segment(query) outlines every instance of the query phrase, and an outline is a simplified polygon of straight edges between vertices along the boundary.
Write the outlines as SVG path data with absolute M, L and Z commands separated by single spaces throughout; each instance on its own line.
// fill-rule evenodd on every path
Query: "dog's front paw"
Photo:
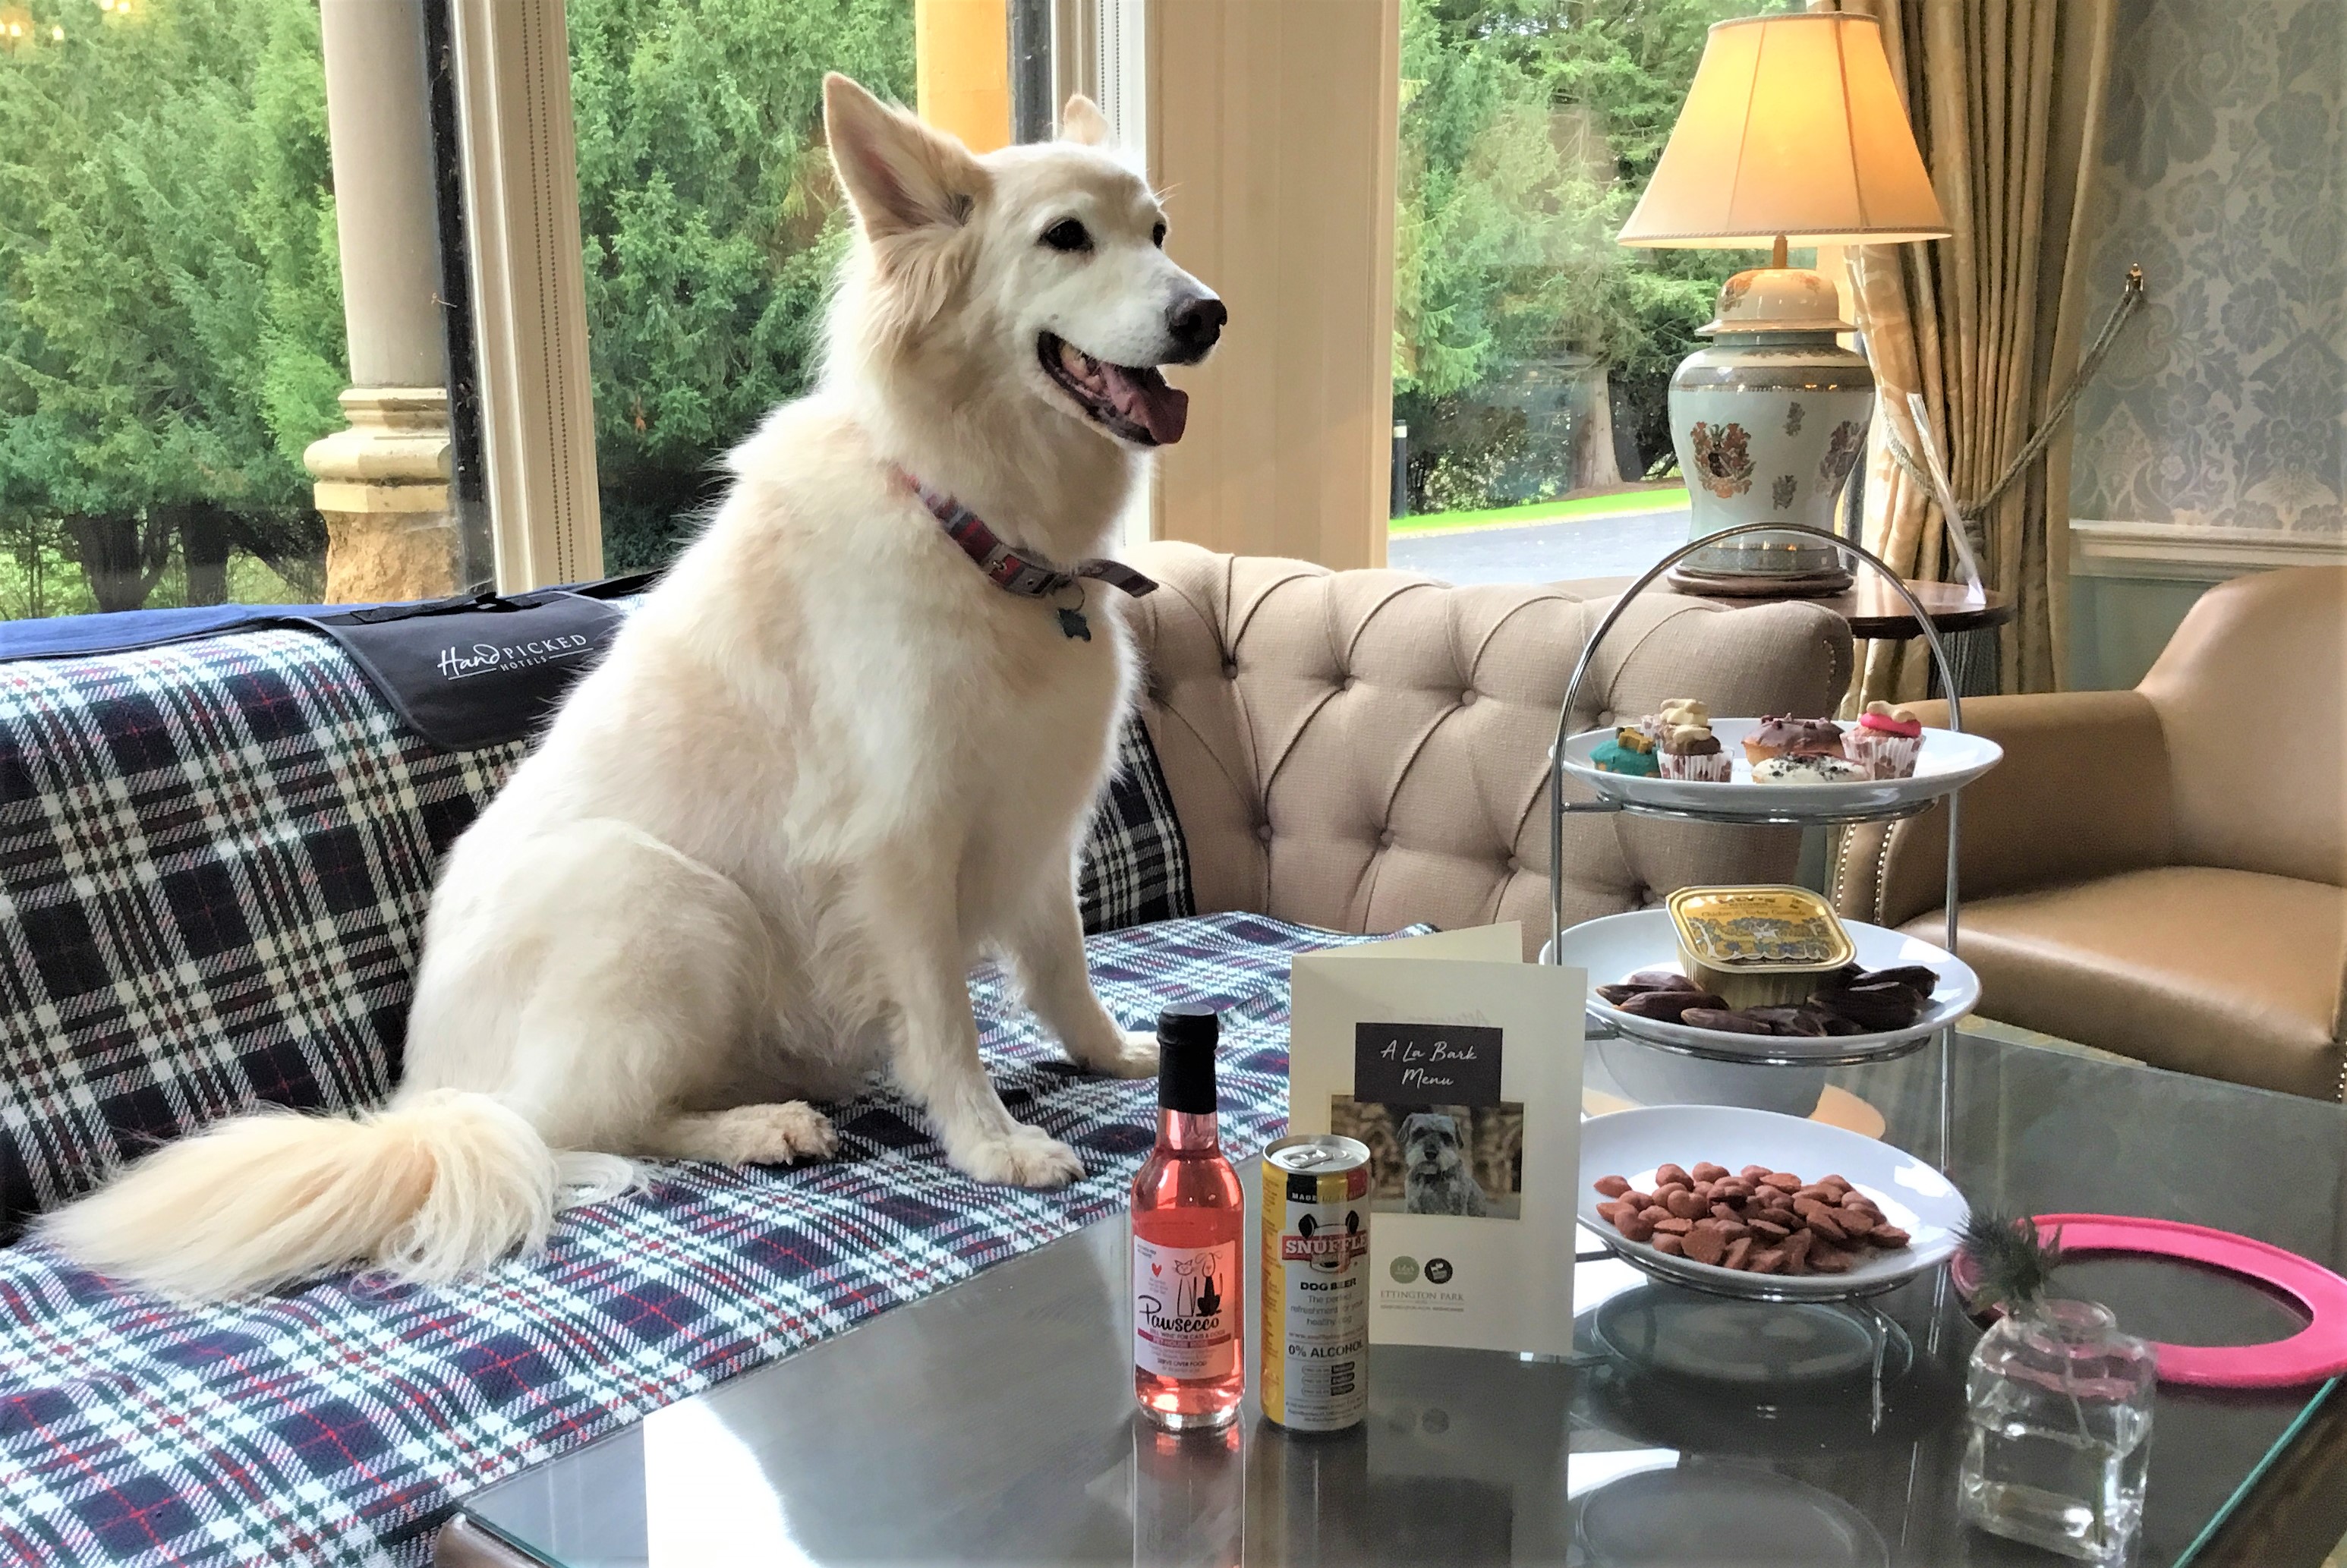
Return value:
M 1157 1076 L 1161 1053 L 1154 1032 L 1118 1030 L 1110 1034 L 1105 1043 L 1076 1055 L 1075 1060 L 1087 1071 L 1112 1077 L 1133 1079 Z
M 737 1164 L 787 1164 L 806 1158 L 830 1158 L 837 1152 L 838 1135 L 830 1120 L 803 1101 L 740 1106 L 705 1116 L 685 1119 L 689 1130 L 671 1146 L 685 1156 Z
M 1006 1135 L 978 1140 L 950 1153 L 953 1164 L 979 1180 L 1030 1188 L 1053 1188 L 1064 1186 L 1084 1173 L 1081 1158 L 1072 1148 L 1035 1128 L 1020 1125 Z

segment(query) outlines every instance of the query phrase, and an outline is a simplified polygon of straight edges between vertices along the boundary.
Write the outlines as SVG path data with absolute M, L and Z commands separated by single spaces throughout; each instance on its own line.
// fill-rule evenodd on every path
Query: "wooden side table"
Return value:
M 1879 578 L 1866 578 L 1848 592 L 1814 601 L 1845 618 L 1854 639 L 1863 641 L 1907 641 L 1921 637 L 1921 629 L 1911 610 Z M 1942 634 L 1999 627 L 2014 620 L 2015 610 L 2006 596 L 1959 584 L 1910 579 L 1903 585 L 1921 600 L 1934 630 Z
M 1799 600 L 1838 613 L 1848 622 L 1852 639 L 1860 641 L 1909 641 L 1922 636 L 1915 612 L 1880 578 L 1865 575 L 1852 589 L 1840 594 Z M 1997 627 L 2013 620 L 2016 612 L 2006 596 L 1959 584 L 1910 579 L 1904 585 L 1922 602 L 1933 629 L 1942 634 Z M 1789 601 L 1782 599 L 1687 594 L 1684 589 L 1659 584 L 1656 589 L 1733 607 Z
M 1922 634 L 1915 613 L 1881 576 L 1862 573 L 1852 589 L 1835 595 L 1808 598 L 1734 596 L 1692 593 L 1664 579 L 1655 589 L 1734 608 L 1780 602 L 1809 602 L 1843 617 L 1854 642 L 1913 641 Z M 2007 596 L 1955 583 L 1903 579 L 1905 587 L 1922 602 L 1932 628 L 1944 639 L 1952 634 L 1993 629 L 2014 620 L 2016 611 Z M 1987 652 L 1986 687 L 1975 689 L 1970 671 L 1983 649 L 1951 646 L 1949 655 L 1960 669 L 1960 689 L 1967 694 L 1994 690 L 1995 655 Z M 1862 670 L 1866 655 L 1861 649 L 1856 655 Z

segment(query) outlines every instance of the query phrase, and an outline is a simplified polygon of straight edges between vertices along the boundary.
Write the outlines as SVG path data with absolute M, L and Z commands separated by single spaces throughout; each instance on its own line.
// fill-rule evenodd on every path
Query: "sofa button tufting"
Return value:
M 1378 842 L 1381 848 L 1388 848 L 1392 846 L 1395 842 L 1396 835 L 1389 827 L 1379 833 Z
M 1268 845 L 1273 839 L 1273 828 L 1267 822 L 1257 825 L 1255 835 L 1260 842 Z
M 1235 659 L 1225 658 L 1223 662 L 1222 670 L 1225 679 L 1235 680 L 1237 673 L 1237 665 Z
M 1460 706 L 1472 706 L 1477 700 L 1478 694 L 1472 688 L 1463 691 L 1458 700 Z
M 1357 684 L 1356 679 L 1347 674 L 1340 680 L 1338 688 L 1340 692 L 1350 692 Z

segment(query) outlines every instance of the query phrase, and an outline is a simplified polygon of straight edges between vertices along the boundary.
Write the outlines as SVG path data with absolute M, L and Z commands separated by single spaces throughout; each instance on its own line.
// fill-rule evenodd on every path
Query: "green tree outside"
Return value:
M 0 53 L 0 610 L 17 615 L 136 608 L 151 600 L 215 602 L 231 596 L 232 554 L 251 587 L 282 584 L 271 597 L 314 597 L 322 582 L 323 537 L 299 460 L 304 446 L 340 423 L 334 398 L 346 381 L 315 0 L 143 0 L 118 12 L 56 2 L 31 8 L 27 41 Z
M 100 13 L 88 0 L 30 0 L 28 41 L 0 52 L 0 613 L 13 616 L 237 598 L 314 598 L 323 587 L 323 535 L 300 455 L 341 421 L 335 398 L 347 380 L 315 0 L 144 0 Z M 606 559 L 615 571 L 666 559 L 720 490 L 716 461 L 774 405 L 805 390 L 816 372 L 820 311 L 848 231 L 820 140 L 821 73 L 837 67 L 904 101 L 913 97 L 912 0 L 571 0 L 568 7 Z M 1650 392 L 1686 352 L 1735 255 L 1624 251 L 1611 240 L 1659 154 L 1712 20 L 1751 6 L 1730 0 L 1405 0 L 1395 343 L 1397 407 L 1433 455 L 1414 479 L 1450 504 L 1482 501 L 1496 465 L 1525 460 L 1522 424 L 1494 394 L 1527 365 L 1564 356 Z
M 1501 504 L 1491 487 L 1500 467 L 1543 460 L 1500 389 L 1526 367 L 1569 358 L 1599 383 L 1620 383 L 1633 409 L 1658 411 L 1669 370 L 1698 343 L 1693 330 L 1707 320 L 1721 280 L 1753 262 L 1745 252 L 1626 250 L 1613 241 L 1661 156 L 1713 22 L 1788 6 L 1780 0 L 1403 0 L 1394 351 L 1396 417 L 1411 426 L 1412 487 L 1427 510 Z M 1645 444 L 1667 447 L 1666 436 L 1651 423 Z
M 825 70 L 846 71 L 887 97 L 914 99 L 912 0 L 570 0 L 568 7 L 606 569 L 615 572 L 654 565 L 672 555 L 721 488 L 716 461 L 775 405 L 805 391 L 816 374 L 820 314 L 849 231 L 821 137 L 821 81 Z

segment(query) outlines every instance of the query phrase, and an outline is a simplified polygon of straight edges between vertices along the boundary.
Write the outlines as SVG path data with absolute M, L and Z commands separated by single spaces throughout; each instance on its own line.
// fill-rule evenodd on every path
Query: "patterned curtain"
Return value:
M 1931 489 L 1899 466 L 1884 437 L 1889 430 L 1921 456 L 1906 397 L 1920 391 L 1960 501 L 1991 490 L 2076 367 L 2084 323 L 2110 307 L 2112 292 L 2086 278 L 2087 190 L 2106 108 L 2116 0 L 1813 0 L 1812 7 L 1875 15 L 1953 238 L 1931 243 L 1851 248 L 1850 279 L 1881 398 L 1866 469 L 1864 542 L 1909 578 L 1949 579 L 1959 576 Z M 2006 692 L 2058 689 L 2067 670 L 2069 440 L 2063 431 L 2036 466 L 1988 509 L 1973 541 L 1988 588 L 2010 599 L 2018 614 L 1999 634 L 1996 688 Z M 1859 698 L 1911 700 L 1924 695 L 1930 659 L 1922 642 L 1870 644 Z

